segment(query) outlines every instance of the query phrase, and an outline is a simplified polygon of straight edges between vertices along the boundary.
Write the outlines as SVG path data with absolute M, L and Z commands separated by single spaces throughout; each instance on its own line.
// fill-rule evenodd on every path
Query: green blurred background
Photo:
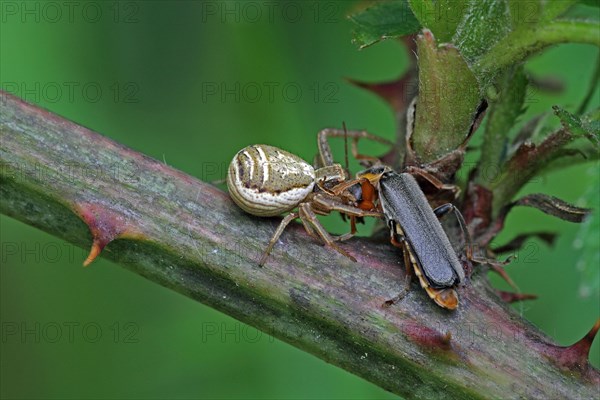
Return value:
M 406 53 L 400 44 L 391 40 L 359 52 L 350 42 L 352 28 L 344 17 L 356 4 L 352 2 L 203 2 L 191 1 L 99 2 L 1 2 L 0 79 L 2 88 L 208 182 L 224 177 L 227 164 L 235 152 L 248 144 L 266 143 L 287 149 L 310 161 L 315 153 L 316 132 L 323 127 L 340 127 L 342 122 L 392 139 L 396 130 L 391 110 L 377 97 L 345 83 L 344 77 L 374 82 L 396 78 L 406 67 Z M 396 398 L 371 384 L 180 295 L 163 288 L 100 258 L 87 270 L 80 266 L 87 252 L 9 218 L 0 215 L 2 241 L 0 391 L 2 398 L 299 398 Z M 533 238 L 508 270 L 523 292 L 539 294 L 540 299 L 515 308 L 560 344 L 568 345 L 585 335 L 600 314 L 598 291 L 581 290 L 582 274 L 575 268 L 577 255 L 573 247 L 580 226 L 557 220 L 531 209 L 515 209 L 497 243 L 504 243 L 520 231 L 556 230 L 562 233 L 553 250 Z M 595 47 L 564 44 L 528 62 L 530 72 L 560 78 L 567 86 L 560 96 L 531 91 L 527 115 L 549 110 L 552 104 L 562 104 L 572 112 L 583 97 L 599 53 Z M 590 186 L 589 172 L 595 169 L 590 164 L 558 171 L 527 185 L 525 192 L 545 192 L 576 203 Z M 592 349 L 592 363 L 600 366 L 600 344 L 597 339 Z M 342 229 L 337 217 L 325 222 L 333 231 Z M 380 152 L 380 148 L 365 146 L 365 152 Z M 492 276 L 497 287 L 507 287 Z

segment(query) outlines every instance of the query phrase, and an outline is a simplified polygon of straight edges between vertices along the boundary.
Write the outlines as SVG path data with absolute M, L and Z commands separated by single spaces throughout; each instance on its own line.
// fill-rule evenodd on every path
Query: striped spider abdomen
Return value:
M 315 182 L 315 169 L 309 164 L 296 155 L 269 145 L 251 145 L 239 151 L 230 163 L 227 178 L 227 186 L 232 198 L 237 205 L 245 211 L 255 216 L 276 216 L 293 209 L 309 195 L 313 190 Z

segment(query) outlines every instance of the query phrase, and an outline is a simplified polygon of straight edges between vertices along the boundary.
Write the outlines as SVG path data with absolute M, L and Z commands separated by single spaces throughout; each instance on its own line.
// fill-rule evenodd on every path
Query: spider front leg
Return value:
M 405 172 L 418 176 L 422 178 L 428 182 L 433 186 L 439 191 L 443 191 L 450 192 L 455 200 L 459 196 L 460 192 L 460 188 L 456 185 L 450 184 L 446 184 L 441 181 L 431 173 L 425 169 L 413 166 L 405 167 Z
M 361 217 L 369 217 L 382 218 L 384 215 L 375 208 L 366 210 L 343 202 L 337 197 L 326 196 L 322 194 L 317 193 L 312 195 L 311 201 L 313 204 L 314 210 L 323 215 L 325 215 L 335 211 L 339 212 L 348 216 Z
M 358 141 L 362 138 L 370 140 L 391 146 L 395 145 L 390 141 L 364 131 L 337 129 L 327 128 L 322 130 L 318 134 L 318 143 L 321 166 L 325 166 L 332 165 L 334 162 L 330 146 L 328 141 L 330 137 L 347 137 L 353 139 L 351 151 L 354 158 L 360 161 L 364 161 L 369 165 L 375 164 L 379 162 L 379 159 L 375 157 L 363 155 L 358 152 Z
M 312 203 L 312 208 L 316 213 L 324 215 L 330 214 L 331 212 L 336 211 L 349 217 L 351 221 L 351 232 L 333 238 L 334 241 L 342 241 L 353 237 L 356 232 L 355 218 L 360 217 L 370 217 L 381 218 L 384 216 L 381 212 L 373 210 L 365 210 L 343 202 L 337 197 L 329 197 L 322 194 L 314 194 L 311 199 Z
M 352 256 L 336 244 L 334 239 L 325 229 L 321 224 L 311 206 L 311 203 L 306 202 L 299 205 L 299 216 L 304 224 L 309 224 L 316 232 L 326 245 L 330 246 L 341 254 L 356 262 L 357 260 Z

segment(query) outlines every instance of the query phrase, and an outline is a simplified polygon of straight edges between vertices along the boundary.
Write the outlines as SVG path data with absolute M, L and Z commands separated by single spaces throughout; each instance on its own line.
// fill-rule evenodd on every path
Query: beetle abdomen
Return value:
M 251 145 L 239 151 L 234 157 L 230 164 L 227 179 L 228 189 L 232 198 L 238 206 L 248 213 L 259 216 L 274 216 L 290 210 L 297 206 L 313 190 L 315 178 L 315 171 L 313 167 L 300 158 L 290 153 L 272 146 L 264 145 Z

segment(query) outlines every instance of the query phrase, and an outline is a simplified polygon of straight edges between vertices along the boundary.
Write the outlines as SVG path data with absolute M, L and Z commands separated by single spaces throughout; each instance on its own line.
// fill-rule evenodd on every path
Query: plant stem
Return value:
M 459 289 L 461 305 L 454 313 L 437 307 L 414 282 L 409 293 L 396 305 L 383 309 L 382 303 L 402 291 L 405 277 L 401 256 L 391 245 L 358 238 L 341 245 L 359 260 L 355 263 L 316 243 L 297 226 L 287 229 L 264 268 L 257 267 L 257 260 L 279 220 L 254 218 L 242 213 L 223 192 L 184 173 L 134 151 L 49 112 L 0 91 L 0 177 L 0 212 L 88 249 L 93 239 L 100 248 L 108 243 L 102 255 L 151 280 L 204 303 L 366 379 L 390 391 L 411 398 L 469 399 L 494 398 L 594 398 L 600 381 L 600 375 L 584 358 L 576 374 L 553 359 L 564 350 L 501 302 L 481 272 Z
M 473 68 L 477 76 L 494 76 L 496 72 L 523 60 L 528 56 L 554 44 L 567 43 L 580 43 L 596 45 L 600 47 L 600 34 L 597 22 L 566 20 L 557 20 L 544 25 L 529 29 L 524 28 L 515 30 L 497 43 L 476 62 Z M 524 29 L 530 31 L 524 33 Z

